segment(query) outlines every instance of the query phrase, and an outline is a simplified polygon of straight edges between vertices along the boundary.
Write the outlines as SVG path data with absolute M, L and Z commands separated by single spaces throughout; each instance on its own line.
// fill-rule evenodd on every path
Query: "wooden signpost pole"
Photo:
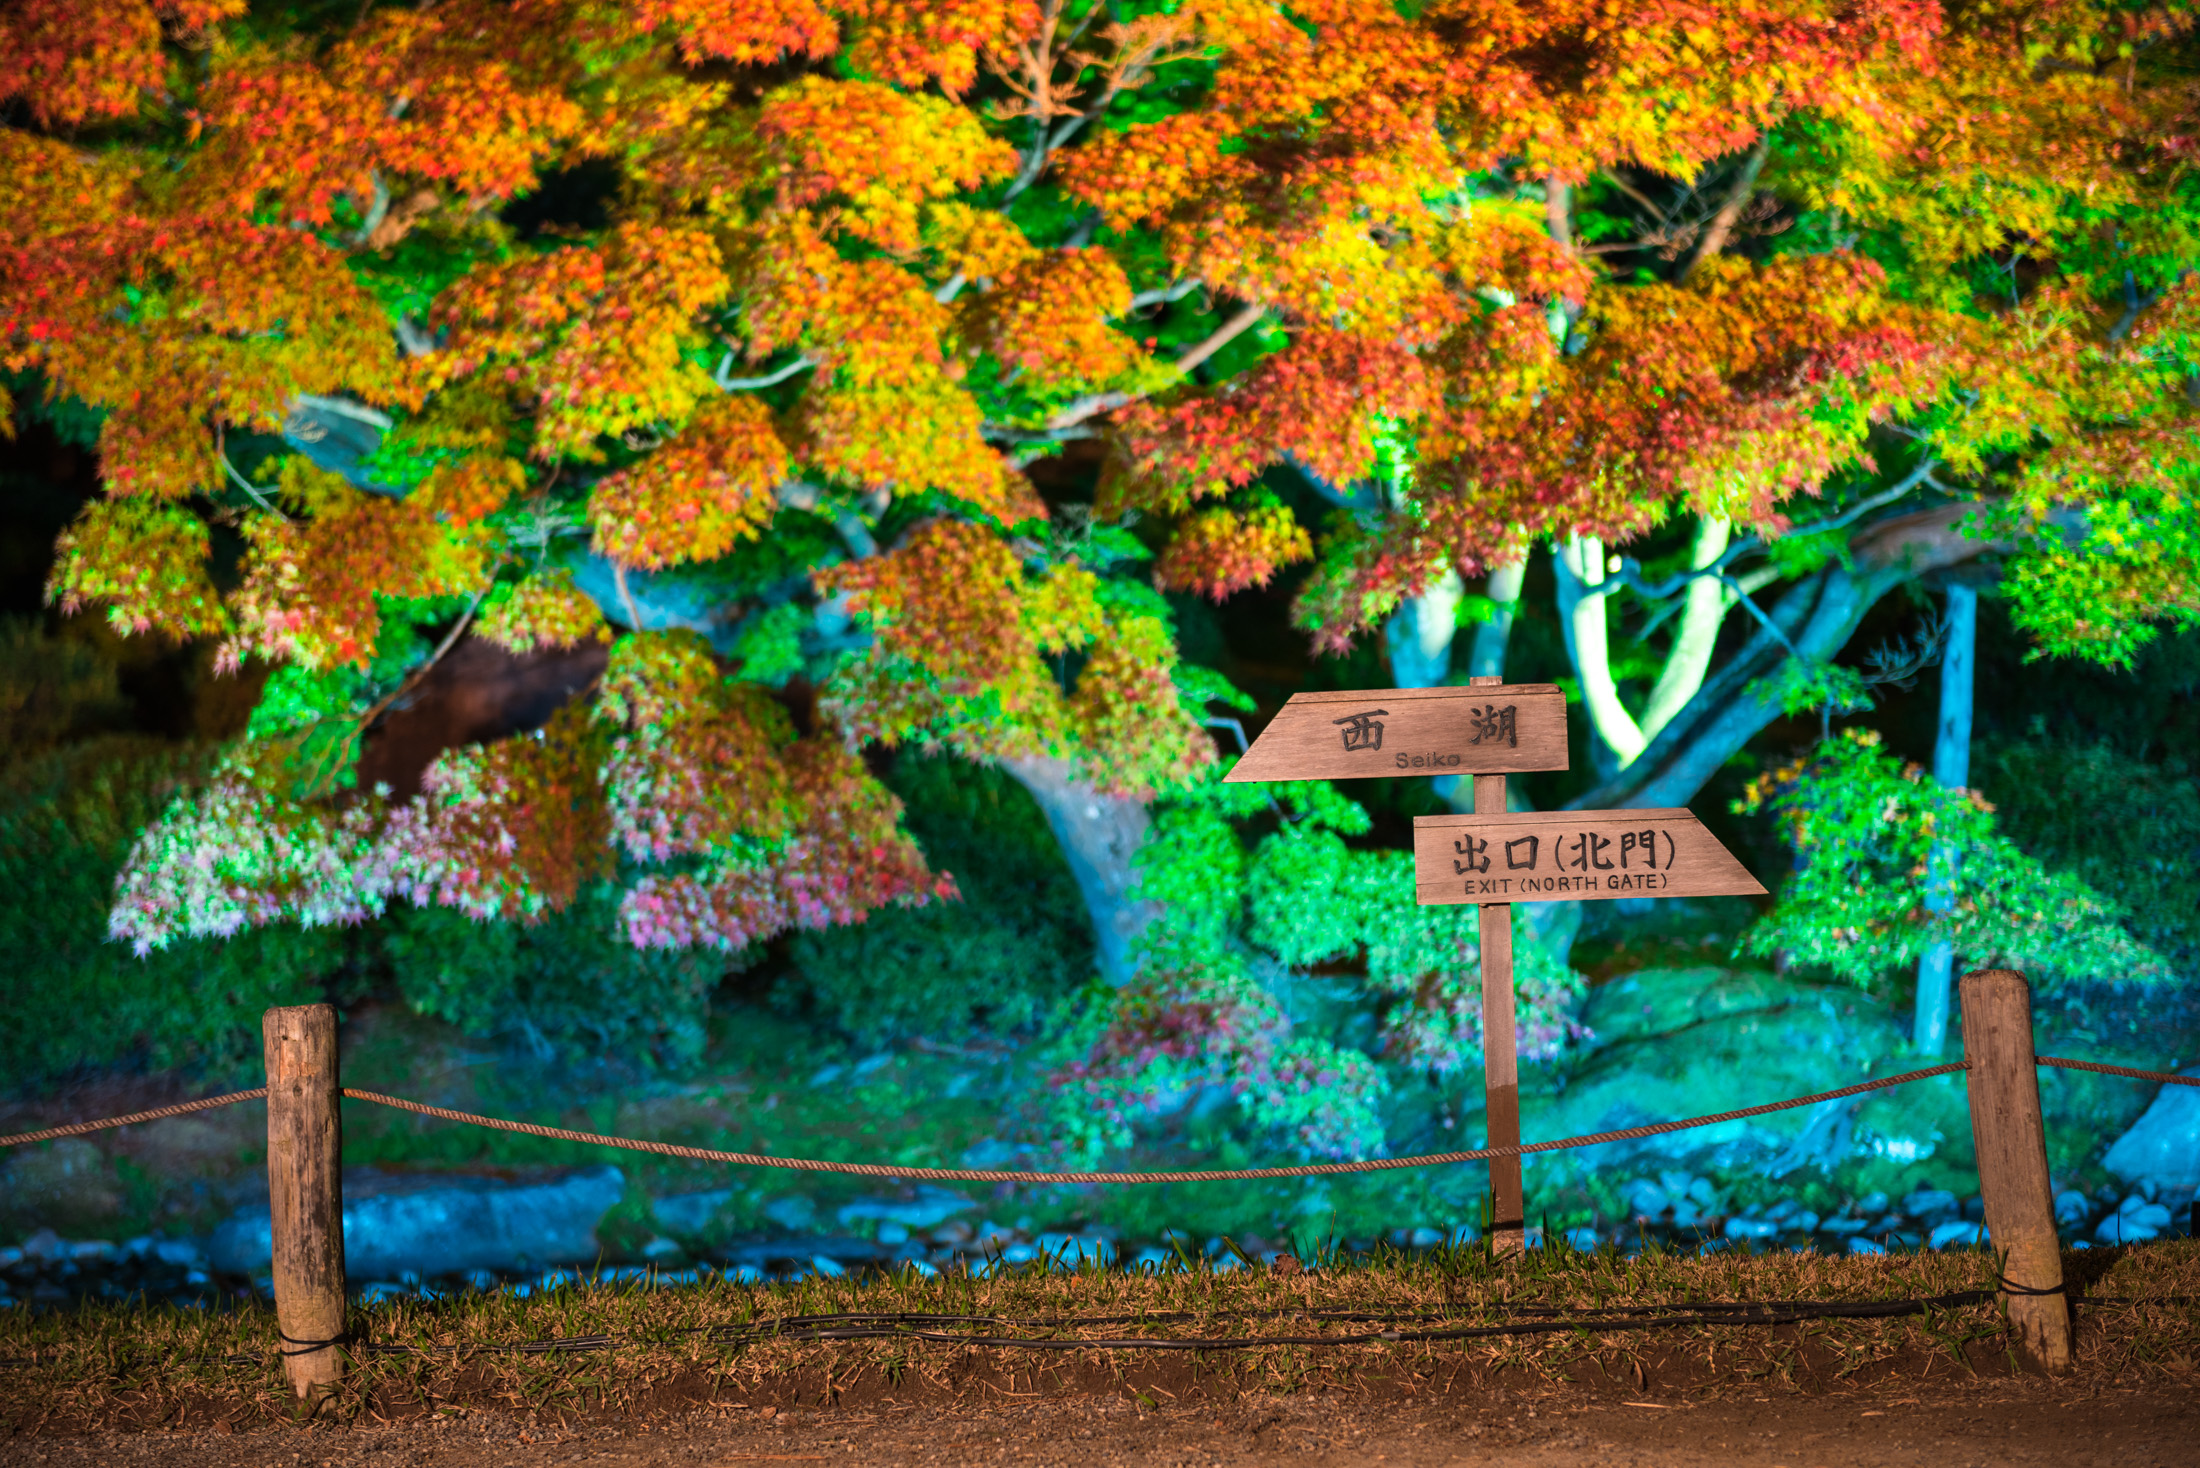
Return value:
M 1764 889 L 1686 809 L 1508 813 L 1507 775 L 1568 768 L 1565 699 L 1555 685 L 1508 685 L 1493 677 L 1474 677 L 1466 687 L 1326 691 L 1293 695 L 1225 778 L 1229 782 L 1449 775 L 1473 777 L 1474 813 L 1415 819 L 1416 899 L 1418 903 L 1477 905 L 1483 1011 L 1487 1146 L 1517 1147 L 1521 1138 L 1511 907 L 1515 900 L 1592 900 L 1650 896 L 1762 895 Z M 1492 1247 L 1501 1256 L 1516 1254 L 1526 1245 L 1521 1161 L 1514 1156 L 1490 1161 Z
M 1517 1146 L 1520 1142 L 1520 1115 L 1510 902 L 1482 903 L 1478 909 L 1486 1105 L 1486 1146 Z M 1494 1158 L 1488 1164 L 1491 1189 L 1490 1244 L 1500 1258 L 1521 1252 L 1525 1246 L 1524 1193 L 1520 1158 Z M 1503 815 L 1508 808 L 1507 775 L 1500 773 L 1473 776 L 1474 809 L 1477 815 Z M 1496 677 L 1471 677 L 1470 687 L 1501 684 Z

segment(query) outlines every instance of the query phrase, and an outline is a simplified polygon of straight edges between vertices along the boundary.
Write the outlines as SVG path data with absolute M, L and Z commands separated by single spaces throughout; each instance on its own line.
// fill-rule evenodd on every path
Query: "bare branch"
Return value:
M 1705 228 L 1691 256 L 1677 276 L 1677 281 L 1685 283 L 1702 262 L 1723 250 L 1731 237 L 1754 191 L 1756 181 L 1769 152 L 1771 132 L 1767 128 L 1761 134 L 1729 188 L 1725 197 Z
M 820 364 L 806 354 L 800 355 L 772 372 L 758 377 L 742 379 L 729 378 L 723 375 L 730 367 L 732 356 L 730 351 L 722 362 L 714 380 L 721 389 L 729 392 L 761 389 L 773 386 Z
M 1257 302 L 1245 306 L 1207 337 L 1177 358 L 1174 364 L 1181 374 L 1188 374 L 1260 319 L 1268 308 Z M 1115 391 L 1088 395 L 1065 406 L 1049 419 L 1046 425 L 1050 430 L 1071 427 L 1100 414 L 1139 400 L 1148 393 Z
M 409 316 L 401 316 L 396 323 L 395 330 L 402 348 L 411 356 L 416 358 L 434 354 L 439 349 L 435 338 Z
M 423 663 L 408 674 L 394 690 L 379 701 L 357 720 L 357 729 L 363 734 L 381 714 L 422 681 L 469 627 L 479 608 L 494 584 L 494 577 L 475 595 L 465 610 Z
M 287 519 L 283 512 L 265 496 L 266 492 L 261 488 L 252 484 L 234 465 L 227 456 L 225 448 L 217 448 L 218 455 L 229 478 L 257 504 L 280 519 Z
M 1129 310 L 1135 311 L 1151 306 L 1175 302 L 1203 288 L 1203 280 L 1193 277 L 1162 288 L 1158 288 L 1134 294 L 1130 301 Z

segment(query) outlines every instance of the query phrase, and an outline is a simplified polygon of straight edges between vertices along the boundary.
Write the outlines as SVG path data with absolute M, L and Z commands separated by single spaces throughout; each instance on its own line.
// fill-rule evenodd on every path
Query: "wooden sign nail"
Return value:
M 1226 777 L 1227 782 L 1484 774 L 1567 769 L 1568 757 L 1564 695 L 1554 684 L 1303 692 L 1292 696 Z
M 1686 808 L 1417 817 L 1414 823 L 1417 900 L 1420 905 L 1764 894 L 1765 889 Z

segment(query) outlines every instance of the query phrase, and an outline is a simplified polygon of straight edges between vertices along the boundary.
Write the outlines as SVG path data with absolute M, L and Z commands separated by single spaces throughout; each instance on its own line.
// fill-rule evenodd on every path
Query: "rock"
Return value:
M 890 1220 L 879 1223 L 876 1233 L 876 1238 L 881 1244 L 896 1245 L 906 1242 L 910 1236 L 909 1229 L 903 1224 Z
M 1628 1208 L 1634 1217 L 1653 1219 L 1661 1216 L 1671 1204 L 1670 1197 L 1664 1188 L 1652 1180 L 1646 1178 L 1637 1180 L 1629 1186 L 1625 1196 Z
M 732 1189 L 719 1189 L 669 1196 L 652 1201 L 652 1213 L 659 1227 L 676 1236 L 693 1238 L 704 1234 L 715 1217 L 732 1199 Z
M 1928 1237 L 1931 1248 L 1939 1249 L 1954 1246 L 1967 1246 L 1979 1244 L 1985 1235 L 1981 1224 L 1963 1219 L 1939 1224 Z
M 2085 1193 L 2073 1189 L 2067 1189 L 2055 1195 L 2053 1203 L 2056 1221 L 2059 1226 L 2070 1227 L 2082 1225 L 2092 1216 L 2093 1204 Z
M 2163 1191 L 2189 1192 L 2200 1187 L 2200 1087 L 2164 1085 L 2150 1106 L 2128 1130 L 2109 1147 L 2102 1160 L 2104 1168 L 2130 1185 L 2148 1181 Z M 2180 1073 L 2200 1078 L 2200 1066 Z
M 2135 1196 L 2126 1200 L 2118 1210 L 2102 1221 L 2095 1231 L 2095 1239 L 2110 1244 L 2139 1242 L 2159 1237 L 2171 1227 L 2171 1211 L 2163 1204 L 2148 1202 Z
M 1768 1219 L 1754 1219 L 1743 1217 L 1734 1217 L 1727 1220 L 1724 1229 L 1725 1236 L 1730 1239 L 1761 1239 L 1773 1237 L 1781 1231 L 1780 1224 Z
M 1582 1019 L 1595 1034 L 1599 1048 L 1630 1040 L 1667 1035 L 1704 1021 L 1727 1015 L 1776 1009 L 1800 1002 L 1814 1002 L 1824 991 L 1820 988 L 1786 980 L 1765 971 L 1701 967 L 1647 969 L 1618 977 L 1591 990 L 1582 1007 Z
M 1887 1251 L 1883 1245 L 1872 1240 L 1861 1237 L 1851 1236 L 1846 1244 L 1851 1255 L 1870 1255 L 1883 1254 Z
M 624 1177 L 617 1168 L 599 1166 L 550 1183 L 514 1184 L 495 1179 L 417 1174 L 365 1196 L 345 1199 L 346 1274 L 355 1278 L 386 1278 L 410 1271 L 423 1275 L 458 1273 L 471 1269 L 512 1270 L 551 1264 L 592 1262 L 601 1253 L 594 1227 L 624 1195 Z M 208 1250 L 214 1269 L 233 1274 L 265 1270 L 272 1254 L 268 1209 L 260 1207 L 237 1214 L 216 1229 Z
M 65 1138 L 40 1147 L 18 1148 L 0 1161 L 0 1229 L 50 1228 L 70 1233 L 89 1233 L 110 1229 L 124 1211 L 126 1201 L 121 1181 L 107 1155 L 83 1138 Z
M 67 1245 L 53 1229 L 49 1227 L 40 1229 L 25 1240 L 21 1250 L 24 1258 L 42 1263 L 57 1261 L 66 1256 Z
M 1925 1219 L 1941 1214 L 1957 1211 L 1959 1204 L 1956 1195 L 1948 1191 L 1932 1189 L 1921 1189 L 1905 1196 L 1902 1201 L 1902 1211 L 1912 1218 Z
M 203 1269 L 207 1267 L 208 1261 L 205 1251 L 191 1240 L 177 1239 L 161 1239 L 152 1244 L 152 1254 L 165 1264 L 192 1269 Z
M 1890 1205 L 1889 1196 L 1883 1192 L 1874 1192 L 1854 1202 L 1850 1211 L 1856 1215 L 1865 1216 L 1884 1213 Z
M 975 1210 L 978 1206 L 973 1200 L 945 1189 L 921 1184 L 909 1200 L 860 1198 L 840 1209 L 838 1216 L 844 1227 L 868 1220 L 894 1223 L 913 1233 L 937 1228 L 959 1214 Z
M 803 1231 L 813 1223 L 816 1210 L 815 1201 L 806 1195 L 792 1194 L 773 1199 L 762 1208 L 761 1212 L 766 1219 L 790 1231 Z
M 1523 1094 L 1524 1132 L 1537 1137 L 1566 1137 L 1737 1109 L 1779 1098 L 1840 1087 L 1863 1077 L 1899 1043 L 1886 1014 L 1865 1008 L 1854 990 L 1800 984 L 1756 972 L 1706 969 L 1649 971 L 1615 980 L 1594 990 L 1592 1004 L 1605 1007 L 1627 1001 L 1652 1011 L 1641 1027 L 1615 1027 L 1590 1019 L 1608 1037 L 1570 1073 L 1564 1087 Z M 1873 1114 L 1869 1100 L 1824 1122 L 1815 1107 L 1522 1159 L 1532 1196 L 1606 1176 L 1652 1175 L 1675 1208 L 1675 1226 L 1688 1227 L 1677 1206 L 1688 1196 L 1698 1219 L 1725 1211 L 1704 1173 L 1726 1177 L 1838 1166 L 1854 1153 L 1856 1135 Z M 1902 1125 L 1947 1131 L 1938 1113 L 1911 1118 L 1922 1090 L 1909 1086 L 1899 1100 Z
M 1586 1253 L 1594 1252 L 1600 1245 L 1600 1236 L 1594 1228 L 1580 1227 L 1566 1231 L 1565 1238 L 1568 1246 L 1576 1251 Z

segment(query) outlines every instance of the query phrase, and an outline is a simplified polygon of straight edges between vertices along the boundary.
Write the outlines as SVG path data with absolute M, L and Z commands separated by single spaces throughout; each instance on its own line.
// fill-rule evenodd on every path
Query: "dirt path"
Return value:
M 2178 1468 L 2200 1464 L 2200 1395 L 2160 1381 L 2141 1389 L 2095 1388 L 2004 1378 L 1921 1389 L 1914 1383 L 1817 1396 L 1748 1397 L 1633 1407 L 1563 1389 L 1498 1392 L 1423 1405 L 1380 1404 L 1334 1394 L 1243 1398 L 1226 1406 L 1157 1407 L 1101 1396 L 849 1409 L 698 1411 L 582 1430 L 529 1427 L 524 1418 L 477 1411 L 404 1426 L 180 1432 L 27 1438 L 0 1443 L 0 1465 L 76 1468 L 158 1463 L 164 1468 L 533 1468 L 576 1463 L 621 1468 L 718 1468 L 750 1463 L 838 1463 L 943 1468 L 971 1465 L 1135 1465 L 1146 1468 L 1235 1468 L 1235 1464 L 1390 1465 L 1394 1468 L 1622 1468 L 1961 1468 L 2030 1465 Z

